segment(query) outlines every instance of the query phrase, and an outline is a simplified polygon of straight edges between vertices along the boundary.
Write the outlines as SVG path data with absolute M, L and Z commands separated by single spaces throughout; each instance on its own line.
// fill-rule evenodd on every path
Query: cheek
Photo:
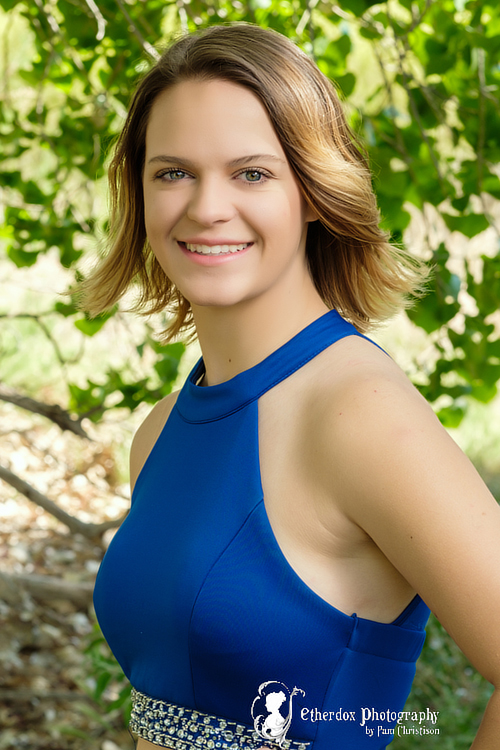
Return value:
M 144 199 L 144 219 L 146 232 L 148 239 L 154 250 L 156 250 L 155 246 L 167 239 L 182 212 L 177 208 L 175 199 L 165 193 L 159 192 L 155 192 L 148 194 L 145 190 Z
M 287 234 L 294 232 L 296 226 L 297 214 L 290 202 L 285 194 L 271 196 L 267 199 L 259 201 L 258 205 L 253 208 L 252 214 L 256 224 L 262 234 L 274 239 L 279 235 L 284 233 Z
M 150 246 L 155 256 L 163 270 L 167 273 L 167 266 L 168 262 L 163 241 L 166 235 L 166 229 L 167 223 L 165 213 L 162 207 L 158 194 L 148 194 L 146 189 L 144 192 L 144 220 L 146 235 Z
M 155 207 L 155 197 L 149 193 L 147 189 L 145 189 L 143 194 L 144 196 L 144 219 L 146 231 L 148 237 L 151 241 L 151 235 L 153 231 L 155 225 L 155 221 L 157 214 Z
M 305 212 L 302 196 L 294 190 L 292 189 L 285 192 L 280 196 L 280 200 L 275 202 L 272 211 L 274 218 L 274 223 L 281 225 L 282 229 L 291 233 L 299 231 L 304 222 Z M 271 213 L 270 209 L 267 213 Z

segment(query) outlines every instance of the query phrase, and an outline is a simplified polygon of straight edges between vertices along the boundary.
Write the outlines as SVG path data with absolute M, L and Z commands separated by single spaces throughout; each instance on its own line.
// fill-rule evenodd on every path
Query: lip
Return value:
M 182 240 L 176 240 L 180 243 L 185 244 L 194 244 L 210 246 L 225 245 L 233 245 L 246 244 L 250 242 L 247 240 L 242 240 L 222 238 L 215 238 L 207 239 L 199 237 L 197 238 L 190 238 Z
M 185 245 L 185 242 L 177 240 L 178 246 L 184 256 L 194 263 L 203 266 L 216 266 L 231 262 L 245 255 L 253 247 L 254 243 L 252 242 L 245 248 L 237 252 L 213 255 L 205 255 L 189 251 Z M 187 240 L 189 244 L 222 245 L 229 245 L 246 244 L 239 242 L 225 240 L 216 242 L 211 239 L 210 243 L 205 240 L 201 241 Z

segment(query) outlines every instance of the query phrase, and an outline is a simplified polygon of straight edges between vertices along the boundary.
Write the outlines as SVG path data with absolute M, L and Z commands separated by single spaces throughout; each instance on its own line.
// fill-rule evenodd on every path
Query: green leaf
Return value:
M 117 311 L 118 307 L 115 305 L 112 309 L 105 313 L 103 313 L 95 318 L 89 318 L 86 314 L 85 317 L 74 322 L 75 327 L 88 336 L 94 336 Z
M 411 320 L 421 327 L 428 333 L 437 330 L 450 321 L 459 311 L 458 295 L 461 285 L 459 277 L 449 271 L 445 264 L 450 255 L 443 244 L 434 253 L 433 261 L 436 266 L 429 285 L 429 293 L 412 308 L 407 313 Z M 440 367 L 448 364 L 440 359 Z
M 458 231 L 470 238 L 475 236 L 485 230 L 489 227 L 489 221 L 483 214 L 471 214 L 460 216 L 453 216 L 443 213 L 442 216 L 450 231 Z
M 460 212 L 464 211 L 467 207 L 469 203 L 470 199 L 470 195 L 464 195 L 464 196 L 452 200 L 451 203 L 456 210 Z
M 64 303 L 59 301 L 55 303 L 54 307 L 54 311 L 66 317 L 76 314 L 78 310 L 77 306 L 73 303 Z
M 427 75 L 438 74 L 442 74 L 451 68 L 454 64 L 455 60 L 449 49 L 449 43 L 444 43 L 439 41 L 433 37 L 429 37 L 426 41 L 425 46 L 429 60 L 426 70 Z
M 179 343 L 171 344 L 159 350 L 161 358 L 155 363 L 154 368 L 162 381 L 163 387 L 167 387 L 170 389 L 171 385 L 177 377 L 179 364 L 182 355 L 184 351 L 184 345 Z
M 69 410 L 81 415 L 91 412 L 90 418 L 94 421 L 98 421 L 104 409 L 104 402 L 105 394 L 101 386 L 91 381 L 87 381 L 88 387 L 82 388 L 73 383 L 68 383 L 68 388 L 70 396 L 69 405 Z
M 412 308 L 407 313 L 410 319 L 429 334 L 438 329 L 451 320 L 456 315 L 459 310 L 459 305 L 455 303 L 444 303 L 437 297 L 435 293 L 431 293 L 421 300 Z
M 119 692 L 118 696 L 114 701 L 110 702 L 106 709 L 107 712 L 111 712 L 119 708 L 126 708 L 125 715 L 126 723 L 128 724 L 130 717 L 131 710 L 132 706 L 131 701 L 131 686 L 127 685 Z
M 344 97 L 348 97 L 352 92 L 356 84 L 356 80 L 355 76 L 351 73 L 347 73 L 341 76 L 336 76 L 335 82 L 339 87 Z
M 386 194 L 382 192 L 377 192 L 378 202 L 382 218 L 382 226 L 393 234 L 396 232 L 402 232 L 409 224 L 411 217 L 409 213 L 403 208 L 402 201 L 399 197 Z
M 84 318 L 78 320 L 74 322 L 75 327 L 87 336 L 91 337 L 98 333 L 105 324 L 108 318 L 103 316 L 98 317 L 93 319 Z
M 496 395 L 498 391 L 496 384 L 488 384 L 483 382 L 483 383 L 472 384 L 472 394 L 475 399 L 483 403 L 489 403 Z M 498 372 L 497 375 L 498 378 Z
M 342 0 L 342 9 L 351 12 L 354 16 L 358 17 L 362 15 L 366 11 L 369 6 L 374 4 L 371 2 L 363 0 Z
M 409 94 L 415 105 L 418 111 L 420 121 L 425 129 L 435 128 L 439 123 L 437 110 L 431 106 L 429 97 L 422 91 L 418 88 L 413 88 Z
M 10 246 L 7 251 L 8 256 L 15 264 L 18 268 L 24 267 L 28 267 L 32 266 L 36 263 L 38 256 L 39 252 L 27 251 Z
M 481 312 L 481 321 L 485 316 L 498 311 L 500 304 L 500 256 L 496 256 L 492 258 L 487 256 L 482 256 L 483 266 L 482 283 L 476 284 L 470 274 L 468 276 L 468 289 L 474 298 Z
M 109 672 L 102 672 L 99 676 L 96 682 L 96 686 L 94 692 L 94 699 L 99 700 L 112 678 L 112 674 Z
M 454 404 L 450 406 L 441 409 L 437 412 L 437 416 L 445 428 L 457 428 L 462 421 L 465 414 L 465 409 L 462 407 Z
M 488 193 L 498 199 L 500 199 L 500 180 L 497 175 L 489 174 L 483 179 L 482 186 L 483 191 Z
M 61 263 L 63 267 L 68 268 L 72 266 L 83 254 L 83 250 L 76 250 L 74 247 L 70 237 L 68 242 L 65 243 L 59 247 L 60 257 Z
M 371 40 L 376 40 L 380 39 L 382 35 L 380 31 L 374 27 L 366 27 L 362 26 L 359 31 L 360 36 L 366 39 Z

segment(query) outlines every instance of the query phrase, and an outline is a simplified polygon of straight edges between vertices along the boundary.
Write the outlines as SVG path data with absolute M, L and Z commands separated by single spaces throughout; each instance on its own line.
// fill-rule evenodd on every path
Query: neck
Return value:
M 217 307 L 193 306 L 194 319 L 206 369 L 204 385 L 213 385 L 227 381 L 239 373 L 256 365 L 312 322 L 326 313 L 328 309 L 319 296 L 311 280 L 307 280 L 301 294 L 295 295 L 288 294 L 265 296 L 227 307 Z

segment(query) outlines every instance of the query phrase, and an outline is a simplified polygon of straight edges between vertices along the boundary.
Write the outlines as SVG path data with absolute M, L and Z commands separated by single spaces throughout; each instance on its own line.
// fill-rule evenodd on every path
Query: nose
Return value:
M 196 180 L 193 189 L 186 212 L 187 218 L 201 225 L 210 226 L 218 222 L 226 222 L 231 220 L 235 215 L 237 211 L 233 201 L 230 188 L 224 180 L 214 177 L 204 179 L 200 178 Z

